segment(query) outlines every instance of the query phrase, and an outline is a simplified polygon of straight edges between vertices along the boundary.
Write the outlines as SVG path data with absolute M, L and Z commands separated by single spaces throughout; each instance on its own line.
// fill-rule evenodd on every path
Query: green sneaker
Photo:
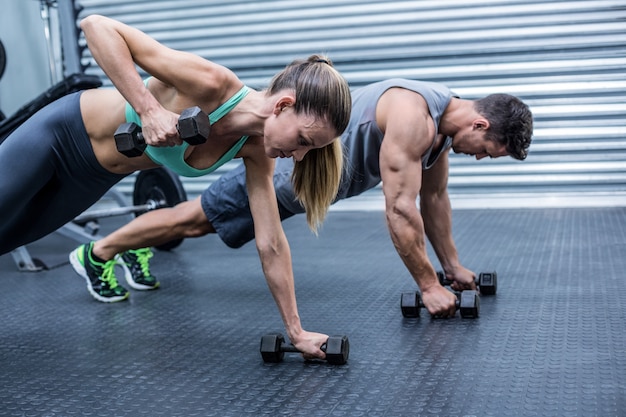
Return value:
M 92 257 L 92 250 L 94 242 L 80 246 L 70 253 L 69 259 L 71 264 L 76 272 L 81 276 L 86 279 L 88 290 L 95 299 L 102 302 L 115 302 L 124 300 L 129 297 L 129 292 L 123 287 L 119 285 L 116 278 L 114 269 L 117 264 L 115 259 L 103 263 L 94 261 Z
M 137 290 L 150 290 L 158 288 L 160 284 L 154 276 L 150 273 L 149 266 L 149 259 L 153 257 L 153 254 L 150 248 L 143 248 L 141 249 L 125 251 L 121 256 L 121 260 L 124 265 L 125 277 L 128 284 L 133 288 Z

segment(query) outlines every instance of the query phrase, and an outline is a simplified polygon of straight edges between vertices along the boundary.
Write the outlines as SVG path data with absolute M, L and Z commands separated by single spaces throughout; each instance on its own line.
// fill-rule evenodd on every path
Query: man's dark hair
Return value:
M 511 157 L 520 160 L 524 160 L 527 156 L 533 132 L 533 119 L 532 114 L 528 106 L 515 96 L 504 94 L 493 94 L 485 97 L 474 102 L 475 110 L 489 121 L 490 125 L 486 132 L 486 138 L 504 144 L 507 151 Z

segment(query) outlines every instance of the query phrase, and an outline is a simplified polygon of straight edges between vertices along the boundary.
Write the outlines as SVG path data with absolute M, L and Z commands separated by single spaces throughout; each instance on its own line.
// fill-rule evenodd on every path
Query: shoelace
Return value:
M 111 289 L 115 288 L 119 285 L 117 280 L 115 276 L 114 269 L 116 264 L 116 260 L 108 260 L 103 266 L 101 280 L 107 283 Z
M 153 257 L 153 254 L 150 248 L 144 248 L 140 249 L 131 251 L 137 258 L 137 263 L 140 265 L 143 275 L 146 276 L 150 275 L 149 266 L 149 259 Z

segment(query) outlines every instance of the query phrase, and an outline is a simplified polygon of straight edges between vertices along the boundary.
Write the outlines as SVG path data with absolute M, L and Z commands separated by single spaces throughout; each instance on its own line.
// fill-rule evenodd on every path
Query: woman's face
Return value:
M 293 157 L 296 161 L 300 161 L 309 150 L 316 148 L 321 148 L 331 143 L 338 135 L 334 128 L 330 126 L 330 123 L 322 119 L 309 115 L 295 113 L 293 106 L 289 105 L 278 107 L 278 110 L 266 121 L 264 133 L 264 143 L 266 155 L 271 158 L 278 158 Z

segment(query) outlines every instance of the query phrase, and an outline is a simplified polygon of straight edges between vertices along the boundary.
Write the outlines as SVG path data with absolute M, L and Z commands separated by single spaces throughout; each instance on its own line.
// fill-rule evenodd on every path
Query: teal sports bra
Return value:
M 186 177 L 198 177 L 211 173 L 227 162 L 233 159 L 246 142 L 249 136 L 243 136 L 211 166 L 205 169 L 197 169 L 187 164 L 184 159 L 185 152 L 189 145 L 188 143 L 184 142 L 180 145 L 172 147 L 158 147 L 147 145 L 145 152 L 153 162 L 167 167 L 179 175 Z M 209 120 L 211 125 L 215 123 L 232 110 L 251 90 L 246 86 L 243 86 L 237 93 L 215 110 L 209 114 Z M 141 127 L 141 121 L 139 116 L 127 101 L 125 111 L 126 121 L 135 123 Z M 147 87 L 149 78 L 144 81 Z

